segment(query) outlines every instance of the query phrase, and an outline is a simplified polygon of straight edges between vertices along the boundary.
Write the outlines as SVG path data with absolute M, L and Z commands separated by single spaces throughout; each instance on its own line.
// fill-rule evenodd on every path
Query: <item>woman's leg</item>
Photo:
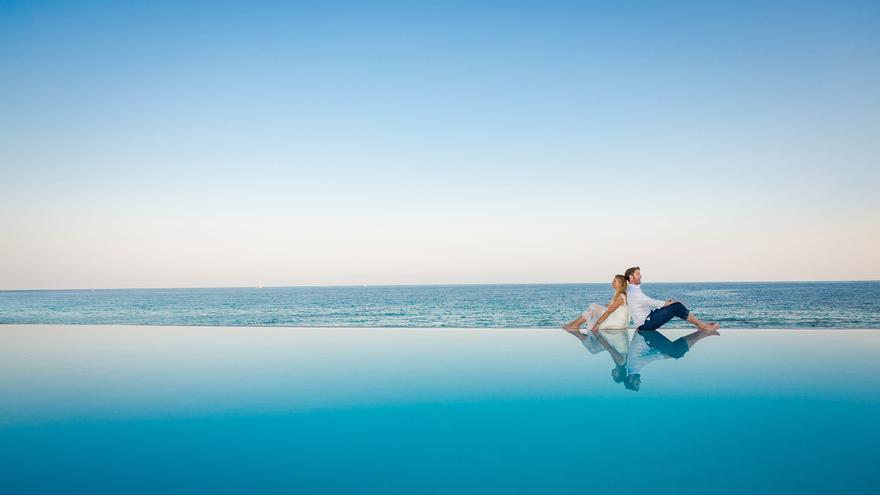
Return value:
M 585 323 L 590 322 L 594 322 L 601 316 L 605 309 L 600 304 L 592 303 L 583 314 L 563 327 L 565 330 L 575 330 L 580 328 Z
M 605 311 L 605 307 L 595 303 L 592 303 L 588 308 L 582 315 L 585 320 L 588 329 L 592 328 L 592 327 Z

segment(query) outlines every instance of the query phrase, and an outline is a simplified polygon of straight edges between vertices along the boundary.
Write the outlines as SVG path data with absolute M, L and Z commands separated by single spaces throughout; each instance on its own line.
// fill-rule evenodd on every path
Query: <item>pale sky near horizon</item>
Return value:
M 0 289 L 389 284 L 603 282 L 633 263 L 641 265 L 647 281 L 880 280 L 880 198 L 880 3 L 864 2 L 296 2 L 149 2 L 137 7 L 113 2 L 11 2 L 0 6 Z

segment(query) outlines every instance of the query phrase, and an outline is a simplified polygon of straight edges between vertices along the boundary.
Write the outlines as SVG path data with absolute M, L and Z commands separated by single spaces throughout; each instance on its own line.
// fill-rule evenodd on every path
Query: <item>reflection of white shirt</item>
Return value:
M 643 367 L 649 363 L 658 360 L 670 358 L 671 356 L 665 354 L 657 349 L 650 347 L 641 333 L 636 331 L 630 344 L 629 350 L 627 355 L 626 366 L 628 374 L 640 374 Z
M 662 301 L 648 297 L 641 289 L 640 285 L 633 284 L 629 284 L 627 288 L 627 300 L 629 312 L 636 327 L 643 325 L 651 310 L 661 307 L 666 303 Z

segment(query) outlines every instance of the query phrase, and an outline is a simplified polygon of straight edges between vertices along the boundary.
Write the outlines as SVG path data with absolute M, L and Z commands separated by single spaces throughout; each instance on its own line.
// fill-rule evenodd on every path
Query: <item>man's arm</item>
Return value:
M 627 295 L 628 303 L 632 306 L 640 306 L 653 308 L 660 307 L 655 304 L 658 301 L 647 296 L 643 291 L 638 291 Z
M 654 299 L 648 296 L 642 291 L 642 294 L 645 298 L 639 301 L 654 308 L 659 308 L 673 303 L 674 301 L 671 300 L 663 301 L 656 299 Z

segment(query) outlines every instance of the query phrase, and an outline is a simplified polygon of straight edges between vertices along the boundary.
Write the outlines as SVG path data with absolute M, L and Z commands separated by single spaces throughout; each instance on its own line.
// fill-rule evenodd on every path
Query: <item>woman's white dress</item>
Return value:
M 630 317 L 628 309 L 628 305 L 624 302 L 613 311 L 599 326 L 599 330 L 626 329 L 628 325 Z M 607 307 L 594 303 L 586 309 L 582 315 L 586 320 L 585 327 L 586 331 L 590 331 L 595 323 L 607 309 Z
M 599 332 L 607 343 L 622 355 L 626 355 L 629 347 L 629 335 L 627 329 L 630 317 L 627 304 L 624 303 L 614 310 L 599 326 Z M 591 353 L 595 354 L 605 350 L 591 330 L 593 326 L 608 307 L 593 303 L 582 314 L 586 321 L 580 332 L 588 337 L 581 342 Z

